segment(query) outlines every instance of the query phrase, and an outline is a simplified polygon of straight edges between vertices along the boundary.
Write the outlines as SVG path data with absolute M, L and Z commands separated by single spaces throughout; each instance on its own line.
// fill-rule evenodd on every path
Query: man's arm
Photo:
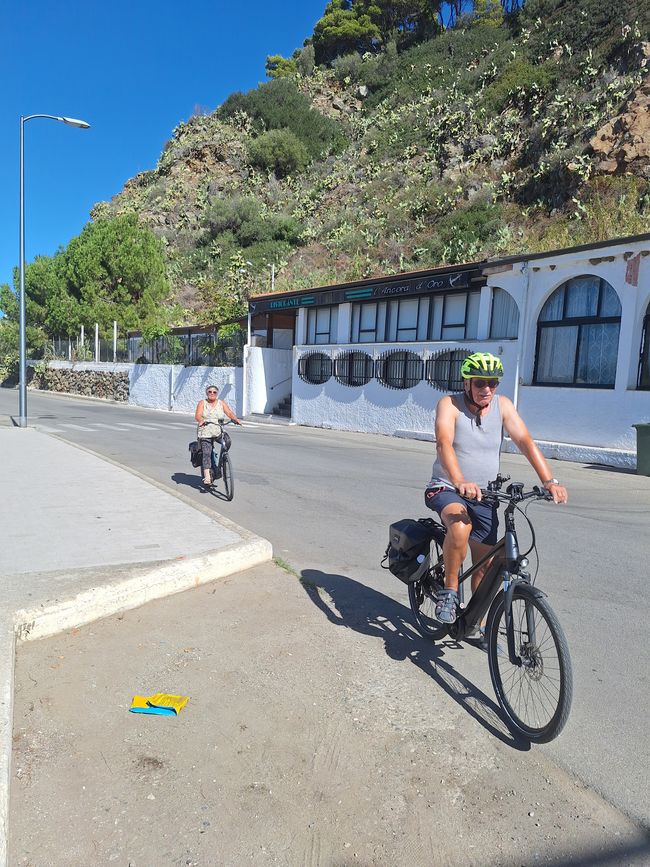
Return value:
M 459 465 L 453 444 L 455 436 L 455 429 L 458 412 L 449 396 L 445 396 L 439 401 L 436 409 L 435 432 L 437 456 L 446 472 L 449 479 L 456 488 L 461 496 L 471 499 L 481 500 L 480 486 L 473 482 L 465 480 Z
M 526 425 L 508 397 L 499 396 L 503 425 L 509 436 L 529 462 L 546 488 L 551 492 L 555 503 L 561 503 L 568 502 L 568 493 L 562 485 L 548 483 L 552 478 L 552 474 L 546 460 L 530 434 Z

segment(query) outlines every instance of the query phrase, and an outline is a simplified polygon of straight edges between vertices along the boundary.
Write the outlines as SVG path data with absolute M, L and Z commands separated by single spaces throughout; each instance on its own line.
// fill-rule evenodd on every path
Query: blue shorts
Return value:
M 496 545 L 498 529 L 498 510 L 496 505 L 489 505 L 484 502 L 462 497 L 454 490 L 439 486 L 430 486 L 425 491 L 425 502 L 426 506 L 441 515 L 443 509 L 451 503 L 459 503 L 465 507 L 472 523 L 472 530 L 469 538 L 478 542 L 489 545 Z

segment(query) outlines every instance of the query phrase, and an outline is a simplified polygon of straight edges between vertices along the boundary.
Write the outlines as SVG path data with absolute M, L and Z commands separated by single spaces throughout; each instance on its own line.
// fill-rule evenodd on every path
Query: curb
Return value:
M 203 505 L 128 467 L 86 448 L 62 439 L 69 446 L 80 449 L 141 479 L 209 516 L 212 520 L 237 533 L 242 540 L 207 554 L 151 564 L 111 568 L 105 572 L 93 568 L 86 571 L 95 576 L 92 586 L 71 597 L 39 604 L 32 608 L 22 608 L 0 618 L 0 867 L 6 867 L 8 854 L 8 829 L 13 739 L 14 672 L 16 643 L 23 641 L 44 638 L 118 613 L 136 608 L 148 602 L 191 589 L 270 561 L 273 555 L 271 543 Z
M 19 610 L 0 622 L 0 866 L 6 867 L 13 736 L 14 666 L 16 643 L 23 641 L 44 638 L 142 605 L 153 600 L 173 595 L 228 576 L 271 560 L 273 547 L 266 539 L 248 534 L 249 538 L 242 543 L 236 543 L 210 554 L 185 560 L 168 562 L 150 570 L 135 567 L 136 574 L 107 585 L 93 587 L 68 599 L 58 600 L 49 605 Z

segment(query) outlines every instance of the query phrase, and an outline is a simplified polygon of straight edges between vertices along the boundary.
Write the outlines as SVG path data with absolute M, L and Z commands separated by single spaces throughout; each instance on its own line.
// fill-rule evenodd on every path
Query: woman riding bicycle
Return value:
M 545 459 L 511 401 L 507 397 L 494 395 L 503 375 L 503 365 L 500 359 L 490 353 L 476 352 L 465 359 L 460 367 L 464 388 L 461 394 L 441 398 L 436 408 L 435 429 L 437 456 L 433 466 L 432 477 L 425 492 L 425 502 L 428 508 L 437 511 L 447 531 L 443 548 L 445 568 L 445 590 L 439 594 L 435 615 L 441 622 L 450 624 L 456 621 L 458 602 L 458 574 L 469 548 L 474 562 L 479 561 L 496 541 L 498 519 L 496 508 L 481 502 L 481 490 L 498 472 L 503 428 L 527 459 L 556 503 L 567 503 L 567 490 L 552 476 Z M 476 591 L 487 565 L 472 577 L 472 592 Z
M 197 438 L 201 444 L 202 454 L 202 463 L 203 483 L 209 486 L 212 482 L 210 474 L 213 440 L 221 438 L 221 428 L 219 423 L 229 419 L 237 425 L 243 424 L 224 400 L 218 399 L 218 386 L 209 384 L 206 389 L 206 398 L 199 401 L 196 408 L 195 419 L 199 425 L 197 434 Z

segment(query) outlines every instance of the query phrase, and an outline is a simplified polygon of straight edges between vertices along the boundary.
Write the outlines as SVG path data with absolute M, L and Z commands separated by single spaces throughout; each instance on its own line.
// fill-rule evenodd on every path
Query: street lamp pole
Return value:
M 37 118 L 45 118 L 57 121 L 79 128 L 87 129 L 91 126 L 85 121 L 67 117 L 44 114 L 35 114 L 27 116 L 20 116 L 20 204 L 19 227 L 19 427 L 27 427 L 26 337 L 26 313 L 24 280 L 25 264 L 25 229 L 24 206 L 24 125 L 27 121 Z

